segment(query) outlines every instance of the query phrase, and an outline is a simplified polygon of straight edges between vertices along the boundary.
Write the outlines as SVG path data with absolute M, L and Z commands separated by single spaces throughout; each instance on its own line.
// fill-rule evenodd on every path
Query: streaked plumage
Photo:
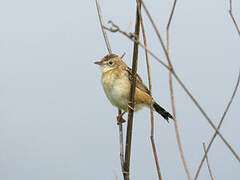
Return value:
M 131 74 L 131 70 L 117 55 L 113 54 L 108 54 L 100 61 L 94 63 L 100 65 L 102 71 L 102 75 L 101 80 L 105 93 L 111 103 L 115 106 L 127 112 L 131 82 L 130 84 Z M 147 87 L 142 81 L 138 74 L 136 77 L 136 87 L 134 101 L 135 105 L 134 109 L 135 111 L 139 110 L 143 106 L 150 106 L 151 102 L 150 92 Z M 153 100 L 153 108 L 167 120 L 173 116 L 169 113 L 163 108 L 159 105 Z

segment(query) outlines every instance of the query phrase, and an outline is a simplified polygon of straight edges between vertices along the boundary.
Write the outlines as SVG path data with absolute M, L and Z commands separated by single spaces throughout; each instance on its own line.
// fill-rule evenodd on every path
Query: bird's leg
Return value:
M 117 124 L 120 125 L 118 124 L 126 122 L 125 118 L 124 120 L 122 116 L 127 112 L 125 111 L 123 112 L 117 116 Z
M 117 116 L 117 124 L 119 125 L 121 123 L 125 123 L 126 121 L 123 117 L 124 114 L 130 109 L 134 111 L 136 110 L 132 107 L 131 106 L 129 101 L 127 105 L 128 106 L 128 110 L 123 112 Z

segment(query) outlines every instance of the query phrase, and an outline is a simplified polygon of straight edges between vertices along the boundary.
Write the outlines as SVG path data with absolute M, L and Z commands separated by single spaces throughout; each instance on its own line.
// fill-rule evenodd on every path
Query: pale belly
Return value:
M 119 79 L 117 80 L 110 81 L 113 83 L 109 83 L 103 82 L 103 87 L 106 95 L 111 103 L 115 106 L 126 111 L 127 109 L 128 100 L 130 88 L 129 90 L 130 85 L 125 83 L 127 82 L 121 79 Z
M 102 81 L 102 86 L 103 84 L 104 91 L 111 104 L 125 111 L 127 111 L 129 98 L 130 88 L 130 84 L 128 79 L 120 78 L 122 79 L 114 79 L 108 80 L 110 79 L 103 78 Z M 135 108 L 134 106 L 135 112 L 144 106 L 144 104 L 135 104 Z

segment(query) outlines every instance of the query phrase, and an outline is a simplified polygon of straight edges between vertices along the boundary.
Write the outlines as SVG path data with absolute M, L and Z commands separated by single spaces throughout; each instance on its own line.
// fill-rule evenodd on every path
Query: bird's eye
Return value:
M 113 65 L 113 61 L 109 61 L 108 63 L 109 65 Z

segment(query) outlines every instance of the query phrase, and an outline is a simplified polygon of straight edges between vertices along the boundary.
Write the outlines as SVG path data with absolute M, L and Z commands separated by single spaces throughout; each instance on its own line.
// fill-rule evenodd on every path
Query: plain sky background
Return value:
M 97 180 L 101 179 L 105 180 L 122 179 L 119 157 L 119 143 L 118 128 L 116 121 L 117 109 L 111 106 L 104 94 L 100 81 L 101 74 L 99 69 L 93 62 L 103 57 L 107 52 L 99 24 L 94 0 L 89 1 L 65 0 L 43 0 L 39 1 L 25 0 L 0 1 L 0 180 L 7 180 Z M 240 40 L 228 13 L 228 0 L 201 0 L 203 1 L 180 0 L 177 5 L 170 32 L 171 38 L 171 57 L 177 73 L 206 111 L 216 125 L 219 121 L 221 116 L 232 93 L 240 67 L 239 54 Z M 181 137 L 186 158 L 191 174 L 195 174 L 198 165 L 203 154 L 202 142 L 208 142 L 214 131 L 179 85 L 174 81 L 177 115 Z M 149 110 L 145 109 L 136 113 L 134 117 L 131 169 L 131 177 L 136 180 L 157 179 L 157 175 L 151 148 Z M 173 122 L 167 123 L 155 113 L 155 137 L 163 179 L 172 180 L 181 179 L 187 179 L 180 157 L 177 146 Z M 239 163 L 219 138 L 217 138 L 209 154 L 209 158 L 215 180 L 240 179 Z M 135 1 L 124 0 L 120 1 L 104 0 L 101 4 L 105 22 L 112 20 L 124 30 L 133 31 L 135 20 Z M 168 78 L 168 71 L 151 57 L 153 93 L 155 100 L 171 112 Z M 240 99 L 239 90 L 222 126 L 221 132 L 240 155 L 239 131 L 240 127 L 239 116 Z M 165 30 L 172 3 L 172 1 L 145 1 L 165 41 Z M 122 35 L 108 33 L 114 54 L 125 54 L 124 60 L 131 66 L 133 44 Z M 144 13 L 145 27 L 147 34 L 149 47 L 161 58 L 166 62 L 165 56 L 149 22 Z M 147 83 L 146 66 L 143 50 L 141 50 L 139 57 L 139 65 L 138 72 Z M 210 179 L 205 163 L 198 179 L 204 180 Z M 234 10 L 237 22 L 240 20 L 239 16 L 240 2 L 234 1 Z

